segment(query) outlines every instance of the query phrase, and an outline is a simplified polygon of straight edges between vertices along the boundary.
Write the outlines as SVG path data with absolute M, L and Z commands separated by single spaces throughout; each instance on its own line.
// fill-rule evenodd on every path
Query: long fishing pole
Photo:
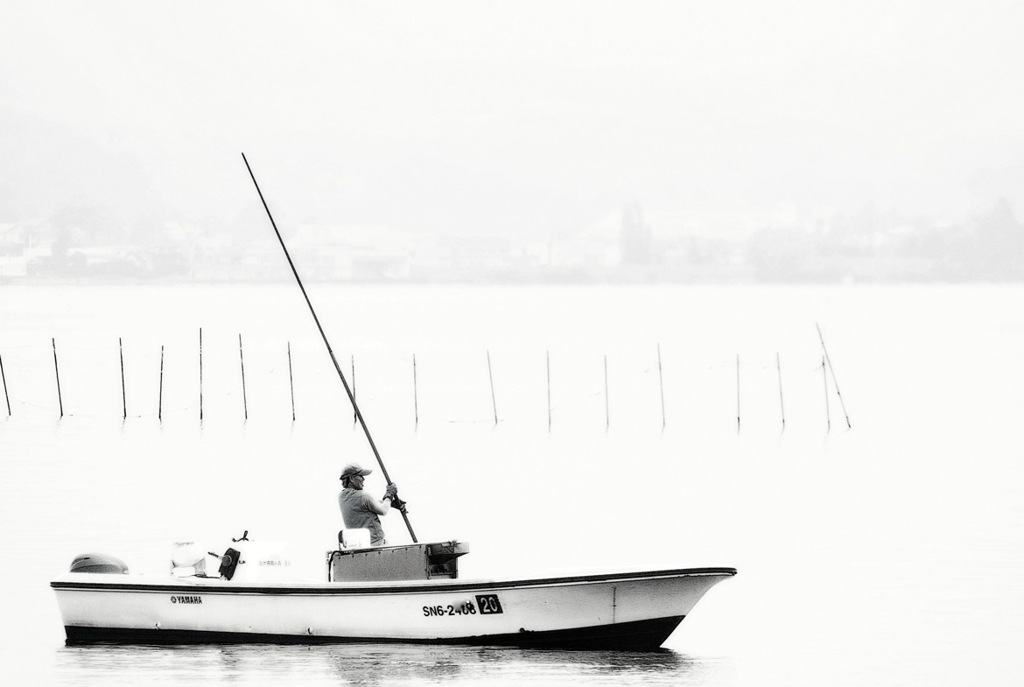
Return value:
M 383 475 L 388 484 L 392 482 L 359 408 L 356 402 L 355 396 L 346 379 L 337 360 L 322 326 L 275 222 L 244 153 L 241 154 L 259 196 L 294 276 L 304 297 L 339 377 L 353 407 L 354 412 L 362 428 Z M 400 510 L 413 543 L 419 543 L 405 510 Z

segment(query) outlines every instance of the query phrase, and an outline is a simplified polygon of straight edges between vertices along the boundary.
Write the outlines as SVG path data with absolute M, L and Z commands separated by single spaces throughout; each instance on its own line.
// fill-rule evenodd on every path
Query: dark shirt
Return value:
M 376 546 L 383 545 L 385 539 L 379 516 L 387 512 L 380 502 L 364 490 L 358 490 L 347 487 L 340 492 L 339 499 L 339 504 L 344 523 L 346 529 L 366 528 L 370 531 L 371 545 Z

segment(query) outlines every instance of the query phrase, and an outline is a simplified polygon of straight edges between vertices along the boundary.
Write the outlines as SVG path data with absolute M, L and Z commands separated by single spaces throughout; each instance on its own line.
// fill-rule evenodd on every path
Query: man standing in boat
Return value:
M 364 477 L 373 471 L 352 463 L 345 466 L 340 477 L 343 488 L 339 496 L 339 503 L 344 523 L 346 529 L 364 528 L 370 530 L 371 546 L 382 546 L 386 544 L 379 516 L 386 515 L 392 506 L 401 507 L 397 495 L 397 487 L 395 483 L 389 483 L 382 499 L 377 499 L 363 490 Z

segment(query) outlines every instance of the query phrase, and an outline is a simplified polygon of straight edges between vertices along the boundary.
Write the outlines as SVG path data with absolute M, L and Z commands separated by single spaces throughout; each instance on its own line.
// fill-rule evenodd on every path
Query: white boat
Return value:
M 173 574 L 166 576 L 130 574 L 118 558 L 91 554 L 76 558 L 72 570 L 53 582 L 69 643 L 293 643 L 394 642 L 633 650 L 658 649 L 710 587 L 737 572 L 732 568 L 700 568 L 494 581 L 458 579 L 457 559 L 469 550 L 463 542 L 443 542 L 369 548 L 339 549 L 328 553 L 326 582 L 289 582 L 279 578 L 281 560 L 248 553 L 244 542 L 225 556 L 228 568 L 234 555 L 235 569 L 229 572 L 223 564 L 217 575 Z
M 737 572 L 732 568 L 702 568 L 496 581 L 459 581 L 457 560 L 469 550 L 463 542 L 418 543 L 403 505 L 391 504 L 400 511 L 413 541 L 412 545 L 371 547 L 365 530 L 343 530 L 338 549 L 328 552 L 326 581 L 298 582 L 281 578 L 288 561 L 262 551 L 244 536 L 224 553 L 216 574 L 206 575 L 206 556 L 172 555 L 172 573 L 163 578 L 129 573 L 123 562 L 111 556 L 85 554 L 74 559 L 70 571 L 53 583 L 69 643 L 94 642 L 162 643 L 233 642 L 401 642 L 624 649 L 658 649 L 711 586 Z M 385 480 L 391 482 L 349 385 L 337 361 L 262 194 L 255 186 Z

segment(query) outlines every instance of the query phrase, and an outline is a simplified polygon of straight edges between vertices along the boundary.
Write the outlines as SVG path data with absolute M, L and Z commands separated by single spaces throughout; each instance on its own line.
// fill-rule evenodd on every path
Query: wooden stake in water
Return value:
M 164 371 L 164 346 L 161 344 L 160 367 L 159 387 L 158 406 L 158 421 L 162 421 L 162 395 Z
M 780 401 L 780 407 L 782 430 L 783 432 L 785 428 L 785 418 L 783 392 L 780 356 L 777 351 L 777 365 L 779 389 Z
M 287 350 L 289 374 L 290 395 L 291 399 L 292 417 L 293 422 L 296 420 L 293 378 L 292 359 L 290 348 L 290 341 L 287 344 Z
M 60 413 L 60 417 L 62 418 L 64 413 L 63 408 L 61 390 L 59 375 L 59 370 L 55 342 L 55 338 L 52 338 L 53 356 L 54 356 L 55 372 L 56 381 Z
M 828 383 L 827 385 L 828 377 L 826 367 L 826 359 L 823 355 L 821 366 L 823 374 L 824 390 L 827 427 L 827 431 L 830 431 L 831 422 L 830 421 L 830 414 L 828 394 Z
M 122 390 L 123 412 L 123 418 L 125 421 L 127 416 L 126 403 L 125 376 L 124 371 L 123 346 L 122 340 L 119 336 L 119 349 L 121 373 Z
M 7 387 L 5 374 L 3 369 L 2 356 L 0 356 L 0 378 L 2 378 L 4 389 L 7 408 L 9 417 L 11 416 L 11 410 Z
M 736 392 L 737 402 L 737 432 L 739 435 L 741 426 L 740 399 L 741 398 L 740 391 L 740 357 L 737 353 L 736 360 Z
M 496 402 L 493 378 L 491 360 L 489 350 L 487 352 L 486 351 L 489 377 L 492 400 L 492 405 L 495 425 L 498 425 L 498 416 L 496 408 Z
M 247 402 L 245 378 L 244 359 L 243 353 L 242 338 L 241 334 L 239 332 L 239 343 L 240 365 L 241 371 L 242 391 L 243 403 L 244 419 L 247 420 Z
M 546 361 L 547 383 L 547 396 L 548 418 L 548 428 L 550 433 L 552 425 L 551 389 L 550 360 L 550 352 L 546 350 Z
M 657 346 L 659 383 L 662 417 L 662 429 L 664 430 L 666 426 L 666 418 L 664 396 L 663 371 L 662 370 L 662 361 L 660 349 L 660 342 Z
M 823 350 L 825 360 L 832 377 L 834 386 L 841 405 L 848 428 L 848 429 L 852 428 L 848 415 L 845 408 L 845 404 L 841 395 L 832 365 L 826 349 L 820 327 L 817 322 L 815 324 Z
M 199 330 L 199 418 L 202 423 L 203 417 L 203 363 L 202 340 L 202 327 Z
M 607 354 L 604 357 L 604 377 L 606 409 L 606 431 L 610 426 L 610 407 L 608 387 L 608 373 Z
M 418 428 L 418 398 L 416 357 L 413 353 L 412 360 L 413 381 L 414 401 L 414 409 L 415 427 Z

